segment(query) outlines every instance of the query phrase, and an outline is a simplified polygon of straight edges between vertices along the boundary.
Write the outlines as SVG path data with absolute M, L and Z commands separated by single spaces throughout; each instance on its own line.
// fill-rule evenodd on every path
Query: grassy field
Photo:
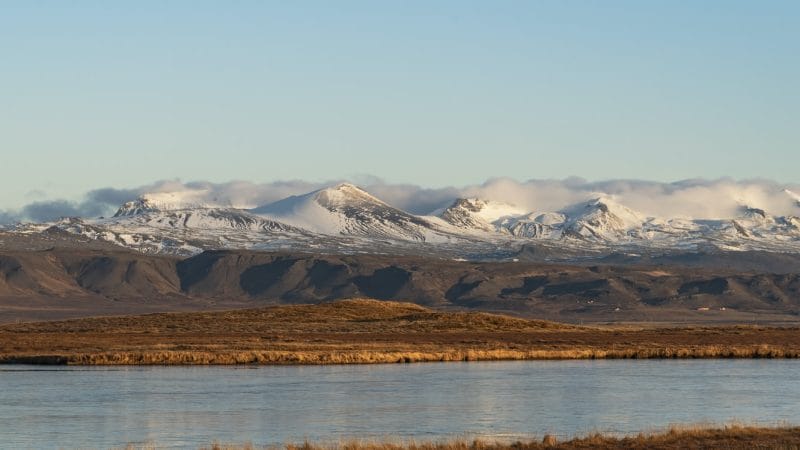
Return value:
M 583 327 L 483 313 L 465 312 L 438 312 L 414 304 L 367 300 L 350 300 L 316 305 L 280 306 L 246 310 L 194 313 L 172 313 L 0 325 L 0 363 L 87 364 L 325 364 L 492 360 L 615 358 L 800 358 L 800 332 L 799 328 L 737 327 L 639 328 L 635 327 Z

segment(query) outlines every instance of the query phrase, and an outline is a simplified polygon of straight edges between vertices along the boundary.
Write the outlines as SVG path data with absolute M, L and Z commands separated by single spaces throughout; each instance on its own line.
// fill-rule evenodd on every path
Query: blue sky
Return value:
M 164 179 L 267 182 L 277 180 L 379 179 L 435 187 L 477 183 L 500 175 L 521 180 L 578 176 L 591 180 L 624 178 L 668 181 L 699 177 L 763 178 L 797 183 L 800 163 L 800 1 L 623 1 L 371 1 L 269 2 L 265 1 L 7 2 L 0 3 L 0 208 L 15 208 L 41 199 L 78 199 L 84 191 L 102 187 L 135 187 Z

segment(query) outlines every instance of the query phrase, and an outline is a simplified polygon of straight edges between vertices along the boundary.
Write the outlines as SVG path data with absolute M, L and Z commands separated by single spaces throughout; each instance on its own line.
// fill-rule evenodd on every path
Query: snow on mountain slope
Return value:
M 564 236 L 582 239 L 616 240 L 627 237 L 631 233 L 640 230 L 645 220 L 644 216 L 626 207 L 607 197 L 601 197 L 572 206 L 561 212 L 568 218 L 564 224 Z
M 196 208 L 190 209 L 159 211 L 148 211 L 127 215 L 118 215 L 108 219 L 99 219 L 93 223 L 110 227 L 120 227 L 127 228 L 136 227 L 154 229 L 209 230 L 215 229 L 261 231 L 300 231 L 294 227 L 251 214 L 242 210 L 214 208 Z
M 427 220 L 395 208 L 387 204 L 354 185 L 345 183 L 332 187 L 322 189 L 303 195 L 290 197 L 280 201 L 251 210 L 252 213 L 314 232 L 329 235 L 343 235 L 366 236 L 388 239 L 418 241 L 422 242 L 446 237 L 434 224 Z
M 625 206 L 614 198 L 603 195 L 554 211 L 526 211 L 506 203 L 474 198 L 458 199 L 434 216 L 417 216 L 391 206 L 354 185 L 343 184 L 295 196 L 251 210 L 216 206 L 205 191 L 147 194 L 122 206 L 114 217 L 88 220 L 73 218 L 42 224 L 24 224 L 13 227 L 12 233 L 45 233 L 58 231 L 148 252 L 187 255 L 210 249 L 238 248 L 244 249 L 321 251 L 343 253 L 358 252 L 400 254 L 408 251 L 473 258 L 498 258 L 534 241 L 569 254 L 622 252 L 705 251 L 709 249 L 800 252 L 800 218 L 793 216 L 777 216 L 757 206 L 742 206 L 734 217 L 714 219 L 648 217 Z
M 796 206 L 800 208 L 800 194 L 798 194 L 788 189 L 784 189 L 783 192 L 789 196 L 792 200 L 794 200 Z
M 73 218 L 60 220 L 50 225 L 49 229 L 58 229 L 66 232 L 139 250 L 143 252 L 188 255 L 198 253 L 206 249 L 225 248 L 250 248 L 256 245 L 268 246 L 277 241 L 305 242 L 310 238 L 308 232 L 235 209 L 199 208 L 167 211 L 145 211 L 103 219 L 85 220 Z
M 800 230 L 798 227 L 798 218 L 793 216 L 787 216 L 778 217 L 770 215 L 764 210 L 744 206 L 740 216 L 730 221 L 730 226 L 726 230 L 729 235 L 735 233 L 744 238 L 749 240 L 768 241 L 777 241 L 796 240 L 800 239 Z
M 557 240 L 561 238 L 564 225 L 567 220 L 566 214 L 555 212 L 547 213 L 531 213 L 521 217 L 507 221 L 504 225 L 511 235 L 520 238 Z
M 607 197 L 600 197 L 573 205 L 556 212 L 531 213 L 509 221 L 505 225 L 509 232 L 515 237 L 534 239 L 572 239 L 598 241 L 598 242 L 626 240 L 639 235 L 646 219 L 643 215 L 632 210 Z
M 209 191 L 205 189 L 180 190 L 179 191 L 148 193 L 144 194 L 135 200 L 124 204 L 120 207 L 114 216 L 129 216 L 149 212 L 217 208 L 233 208 L 242 205 L 233 205 L 225 201 L 208 200 L 209 195 Z
M 451 225 L 463 230 L 477 229 L 483 231 L 506 231 L 502 223 L 506 220 L 523 215 L 528 212 L 511 204 L 474 198 L 456 199 L 450 206 L 440 211 L 434 212 L 435 215 Z

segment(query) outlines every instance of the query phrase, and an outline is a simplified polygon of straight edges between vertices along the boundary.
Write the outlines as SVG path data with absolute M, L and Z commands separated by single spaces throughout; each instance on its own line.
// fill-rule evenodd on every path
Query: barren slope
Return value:
M 476 263 L 427 258 L 357 255 L 343 256 L 232 251 L 207 252 L 185 259 L 102 249 L 53 248 L 39 251 L 0 251 L 0 322 L 154 312 L 255 307 L 270 304 L 314 303 L 356 297 L 406 301 L 447 310 L 478 310 L 510 312 L 518 315 L 565 322 L 724 322 L 728 323 L 795 322 L 800 312 L 800 274 L 751 273 L 731 270 L 691 269 L 666 266 L 577 266 L 519 262 L 497 263 Z

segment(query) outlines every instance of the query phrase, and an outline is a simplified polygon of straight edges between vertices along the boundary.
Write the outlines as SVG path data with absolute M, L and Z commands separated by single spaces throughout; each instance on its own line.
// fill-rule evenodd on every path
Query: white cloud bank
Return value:
M 578 178 L 559 180 L 531 180 L 522 182 L 505 178 L 496 178 L 479 185 L 461 187 L 427 188 L 409 184 L 392 184 L 373 179 L 360 183 L 362 187 L 377 197 L 394 206 L 416 214 L 426 214 L 451 202 L 458 197 L 474 197 L 511 203 L 531 211 L 554 211 L 576 203 L 601 196 L 607 196 L 647 216 L 707 219 L 736 217 L 744 206 L 762 209 L 773 215 L 800 215 L 798 201 L 790 192 L 800 193 L 800 184 L 782 184 L 768 180 L 698 179 L 668 183 L 637 180 L 588 181 Z M 250 208 L 270 203 L 292 195 L 302 194 L 340 182 L 316 183 L 296 180 L 259 183 L 240 181 L 221 183 L 164 180 L 132 189 L 101 188 L 88 192 L 80 203 L 61 200 L 35 201 L 16 211 L 0 211 L 0 223 L 19 221 L 47 221 L 66 216 L 93 217 L 110 214 L 120 205 L 146 193 L 164 192 L 201 191 L 206 202 L 245 208 Z

